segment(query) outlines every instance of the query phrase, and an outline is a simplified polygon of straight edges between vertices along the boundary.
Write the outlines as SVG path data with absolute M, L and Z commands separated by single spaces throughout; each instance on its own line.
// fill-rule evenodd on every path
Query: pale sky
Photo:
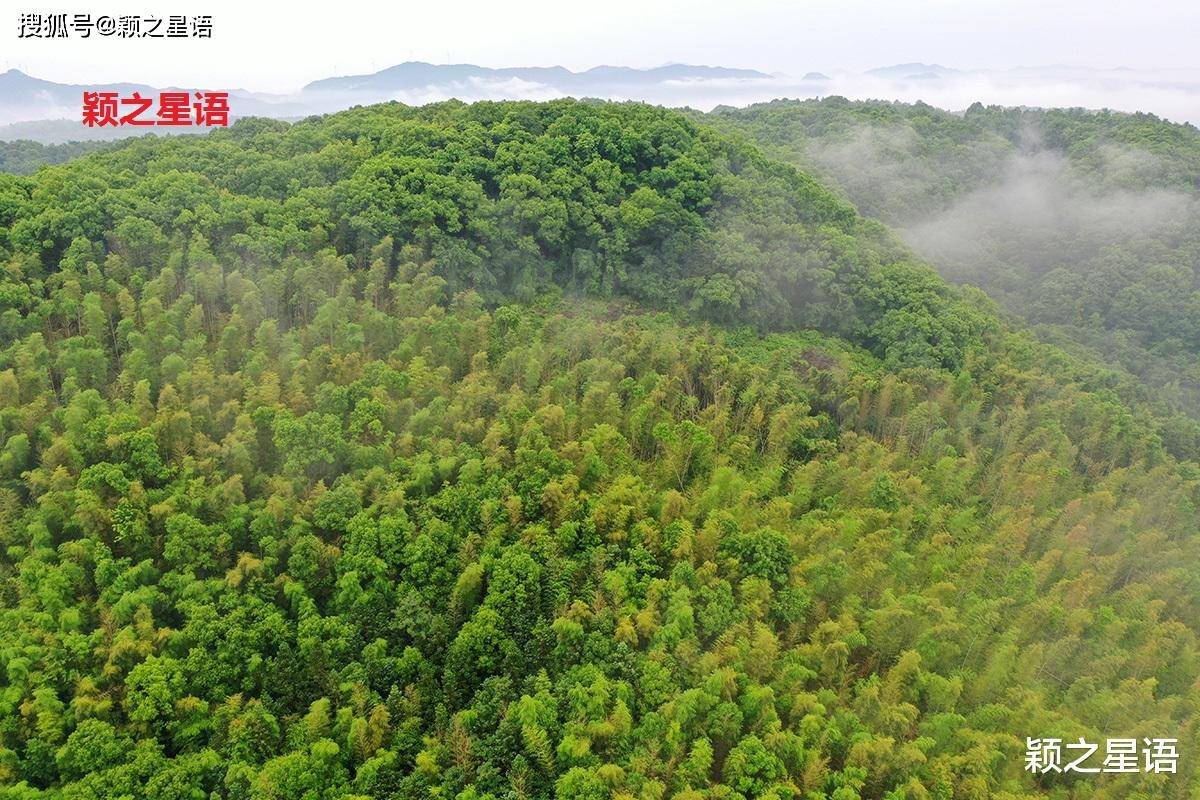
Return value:
M 0 39 L 0 71 L 14 68 L 58 82 L 93 83 L 126 80 L 159 85 L 223 86 L 286 93 L 316 78 L 374 71 L 407 60 L 499 66 L 564 66 L 578 71 L 603 63 L 647 68 L 673 62 L 709 64 L 799 75 L 809 71 L 857 70 L 914 60 L 960 68 L 996 69 L 1057 64 L 1105 68 L 1200 70 L 1200 2 L 1084 2 L 1080 0 L 828 0 L 712 2 L 621 0 L 572 5 L 568 0 L 507 0 L 394 3 L 347 0 L 322 5 L 324 11 L 306 11 L 304 3 L 221 0 L 58 4 L 21 0 L 4 0 Z M 21 11 L 106 14 L 205 13 L 213 16 L 212 40 L 18 39 L 16 22 Z

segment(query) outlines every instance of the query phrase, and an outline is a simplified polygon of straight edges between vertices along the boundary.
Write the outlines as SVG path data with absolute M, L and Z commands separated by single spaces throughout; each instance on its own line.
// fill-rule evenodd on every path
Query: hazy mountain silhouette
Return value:
M 617 86 L 644 86 L 680 80 L 748 79 L 770 79 L 769 75 L 754 70 L 680 64 L 674 64 L 648 69 L 638 69 L 620 66 L 599 66 L 577 73 L 560 66 L 544 67 L 490 68 L 471 64 L 436 65 L 424 62 L 405 62 L 371 74 L 328 78 L 308 83 L 301 93 L 330 92 L 398 91 L 474 81 L 501 81 L 516 80 L 539 84 L 573 94 L 585 94 Z
M 316 80 L 288 95 L 229 88 L 232 117 L 261 116 L 292 120 L 390 100 L 416 105 L 453 98 L 465 101 L 522 99 L 545 100 L 567 96 L 640 101 L 671 107 L 688 106 L 706 111 L 721 105 L 738 107 L 779 98 L 800 98 L 838 95 L 853 99 L 882 99 L 909 102 L 922 101 L 950 111 L 963 111 L 975 102 L 1013 106 L 1071 106 L 1152 112 L 1176 121 L 1200 122 L 1200 75 L 1178 70 L 1108 70 L 1060 65 L 994 70 L 968 70 L 918 62 L 885 66 L 863 72 L 840 70 L 806 73 L 802 78 L 720 66 L 673 64 L 647 69 L 604 64 L 578 73 L 560 66 L 491 68 L 472 64 L 403 63 L 369 74 L 334 76 Z M 88 129 L 80 124 L 82 92 L 86 90 L 115 91 L 122 95 L 158 93 L 162 88 L 131 82 L 86 85 L 43 80 L 14 69 L 0 74 L 0 140 L 27 138 L 47 144 L 164 132 L 156 127 Z M 176 128 L 171 133 L 196 133 L 203 129 Z

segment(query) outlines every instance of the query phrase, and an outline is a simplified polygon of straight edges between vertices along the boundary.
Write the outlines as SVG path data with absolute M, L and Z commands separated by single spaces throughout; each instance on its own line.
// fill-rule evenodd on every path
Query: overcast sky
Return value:
M 322 5 L 325 11 L 313 13 L 300 3 L 245 0 L 151 3 L 60 4 L 14 0 L 5 3 L 0 69 L 16 68 L 55 81 L 81 83 L 131 79 L 157 85 L 190 85 L 287 92 L 317 77 L 375 71 L 402 61 L 469 62 L 489 66 L 538 66 L 559 64 L 579 71 L 602 63 L 647 67 L 673 62 L 702 63 L 800 75 L 809 71 L 857 70 L 910 61 L 989 69 L 1056 64 L 1145 69 L 1200 69 L 1200 2 L 1085 2 L 1081 0 L 829 0 L 710 2 L 664 2 L 656 0 L 610 0 L 579 5 L 562 0 L 454 1 L 412 3 L 347 0 Z M 17 18 L 20 11 L 106 14 L 149 13 L 206 13 L 214 16 L 212 40 L 17 39 Z

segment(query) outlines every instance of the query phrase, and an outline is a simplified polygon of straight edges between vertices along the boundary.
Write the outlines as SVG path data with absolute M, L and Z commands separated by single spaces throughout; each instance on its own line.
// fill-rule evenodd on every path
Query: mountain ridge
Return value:
M 436 64 L 420 61 L 408 61 L 372 73 L 324 78 L 306 84 L 300 92 L 348 90 L 368 88 L 401 89 L 415 88 L 439 81 L 458 81 L 474 79 L 498 79 L 514 78 L 539 81 L 553 85 L 577 87 L 595 79 L 622 84 L 700 78 L 769 79 L 770 75 L 754 70 L 702 65 L 672 64 L 646 69 L 623 66 L 599 65 L 580 72 L 575 72 L 559 65 L 544 67 L 515 67 L 493 68 L 468 63 Z

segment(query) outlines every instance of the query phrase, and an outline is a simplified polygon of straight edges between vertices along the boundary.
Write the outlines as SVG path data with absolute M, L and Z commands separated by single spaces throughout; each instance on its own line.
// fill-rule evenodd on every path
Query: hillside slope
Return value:
M 207 137 L 134 142 L 23 177 L 0 176 L 0 536 L 0 796 L 18 798 L 562 797 L 567 798 L 1188 798 L 1200 787 L 1193 753 L 1197 732 L 1197 466 L 1167 453 L 1163 420 L 1119 398 L 1113 377 L 1005 328 L 978 293 L 954 291 L 889 235 L 801 173 L 667 110 L 566 102 L 370 107 L 293 125 L 251 120 Z M 1029 776 L 1023 769 L 1024 737 L 1179 736 L 1179 775 Z
M 9 173 L 17 175 L 30 175 L 42 166 L 62 163 L 68 160 L 105 147 L 107 143 L 99 141 L 75 141 L 64 144 L 42 144 L 29 139 L 20 139 L 12 141 L 0 141 L 0 173 Z
M 745 134 L 775 155 L 829 181 L 866 214 L 902 231 L 903 238 L 950 280 L 981 287 L 1008 310 L 1035 325 L 1045 337 L 1086 348 L 1140 377 L 1173 409 L 1200 417 L 1200 131 L 1143 114 L 971 106 L 965 114 L 952 114 L 927 106 L 828 98 L 822 101 L 779 101 L 741 109 L 724 109 L 702 118 L 709 124 Z

